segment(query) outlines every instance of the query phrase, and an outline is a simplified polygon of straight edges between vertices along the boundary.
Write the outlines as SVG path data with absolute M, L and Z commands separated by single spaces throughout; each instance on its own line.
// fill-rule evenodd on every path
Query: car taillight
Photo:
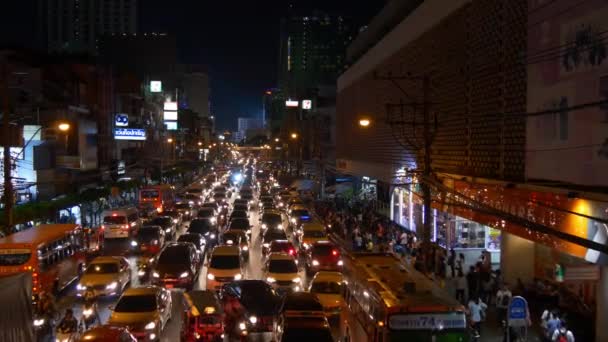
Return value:
M 337 256 L 338 255 L 338 251 L 336 250 L 332 250 L 332 254 L 333 256 Z
M 124 225 L 123 228 L 125 230 L 129 229 L 129 225 L 127 224 L 128 225 Z
M 291 255 L 294 255 L 295 254 L 295 250 L 293 249 L 289 249 L 288 253 Z

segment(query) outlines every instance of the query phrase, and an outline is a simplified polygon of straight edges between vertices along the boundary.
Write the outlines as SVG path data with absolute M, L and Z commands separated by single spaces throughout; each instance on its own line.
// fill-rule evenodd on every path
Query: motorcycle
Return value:
M 154 260 L 153 258 L 148 258 L 142 257 L 144 258 L 139 258 L 137 261 L 137 274 L 140 281 L 142 281 L 148 278 L 150 274 L 151 266 Z
M 79 322 L 78 327 L 75 331 L 69 330 L 64 330 L 59 327 L 58 326 L 56 330 L 55 333 L 56 338 L 56 342 L 74 342 L 79 341 L 82 330 L 83 331 L 82 327 Z
M 36 313 L 35 312 L 33 324 L 34 328 L 35 341 L 39 341 L 40 342 L 49 340 L 49 336 L 51 336 L 52 332 L 52 322 L 49 316 Z
M 93 302 L 86 302 L 83 307 L 83 320 L 85 329 L 89 329 L 92 325 L 98 321 L 97 310 L 97 303 Z

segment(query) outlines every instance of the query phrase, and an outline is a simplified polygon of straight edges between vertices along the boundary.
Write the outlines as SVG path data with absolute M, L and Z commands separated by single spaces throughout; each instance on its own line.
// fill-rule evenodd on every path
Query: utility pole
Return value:
M 3 104 L 2 108 L 3 122 L 2 132 L 4 137 L 3 142 L 3 155 L 4 177 L 4 203 L 5 223 L 4 221 L 6 232 L 11 229 L 13 222 L 13 194 L 11 174 L 12 167 L 10 151 L 10 120 L 9 116 L 10 112 L 9 96 L 8 91 L 8 81 L 9 75 L 6 64 L 2 71 L 3 80 L 2 85 L 2 90 Z
M 431 153 L 432 137 L 430 127 L 430 113 L 431 109 L 430 98 L 430 80 L 428 75 L 423 76 L 423 128 L 424 150 L 424 168 L 423 172 L 424 178 L 422 183 L 424 213 L 423 236 L 423 252 L 425 255 L 425 271 L 428 271 L 428 266 L 430 263 L 429 257 L 433 254 L 430 253 L 431 241 L 431 235 L 433 224 L 431 187 L 428 181 L 431 177 L 432 173 L 431 164 Z

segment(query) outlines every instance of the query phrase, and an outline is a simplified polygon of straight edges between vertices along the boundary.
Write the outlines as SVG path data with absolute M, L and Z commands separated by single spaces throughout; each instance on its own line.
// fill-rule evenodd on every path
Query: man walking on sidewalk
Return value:
M 512 295 L 511 291 L 508 289 L 507 284 L 503 284 L 496 294 L 497 319 L 500 327 L 505 319 L 506 320 L 507 311 Z
M 476 297 L 476 299 L 469 302 L 468 305 L 469 312 L 473 329 L 474 329 L 475 337 L 478 338 L 481 336 L 481 323 L 485 317 L 485 310 L 487 309 L 487 305 L 481 301 L 480 297 Z

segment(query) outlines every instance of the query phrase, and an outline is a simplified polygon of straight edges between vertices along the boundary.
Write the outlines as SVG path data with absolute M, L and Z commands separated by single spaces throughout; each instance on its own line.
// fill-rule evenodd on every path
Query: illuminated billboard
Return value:
M 176 111 L 178 110 L 178 106 L 177 102 L 165 102 L 164 105 L 164 110 L 167 111 Z
M 117 140 L 132 140 L 141 141 L 146 140 L 146 133 L 145 129 L 125 128 L 115 128 L 114 133 L 114 139 Z
M 169 130 L 178 130 L 178 123 L 175 121 L 165 121 L 164 124 L 166 125 L 166 129 Z
M 164 111 L 163 116 L 163 120 L 168 121 L 177 121 L 178 119 L 178 112 L 174 111 Z
M 302 109 L 310 110 L 312 107 L 312 101 L 310 100 L 303 100 L 302 103 Z
M 299 101 L 287 100 L 286 103 L 286 107 L 299 107 Z
M 162 82 L 160 81 L 150 81 L 150 91 L 154 93 L 157 93 L 162 92 Z

